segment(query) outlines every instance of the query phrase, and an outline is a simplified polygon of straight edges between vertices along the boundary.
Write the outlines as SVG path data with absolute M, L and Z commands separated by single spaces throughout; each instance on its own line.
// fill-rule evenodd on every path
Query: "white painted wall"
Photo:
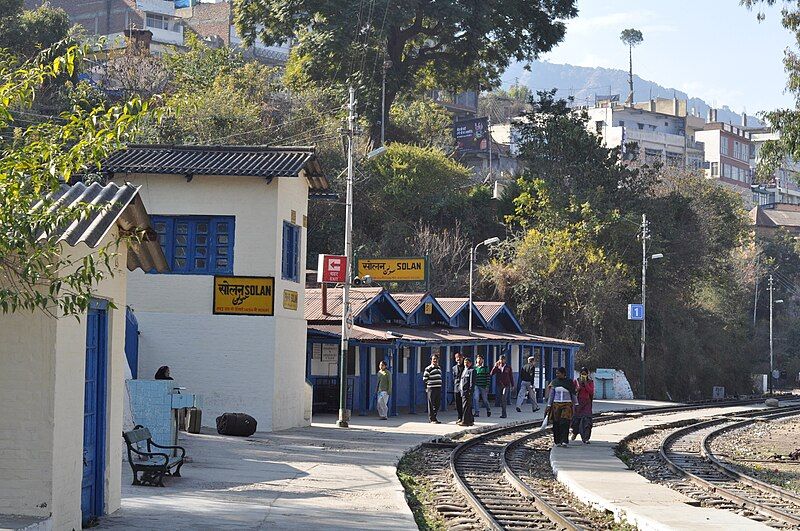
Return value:
M 304 318 L 304 291 L 301 284 L 281 279 L 282 220 L 291 221 L 291 210 L 295 211 L 295 224 L 302 226 L 307 210 L 308 185 L 305 178 L 281 178 L 268 183 L 264 178 L 240 177 L 195 176 L 191 182 L 180 176 L 156 175 L 129 175 L 122 178 L 142 187 L 142 197 L 151 214 L 170 215 L 223 215 L 235 217 L 234 253 L 234 275 L 275 276 L 275 313 L 274 317 L 254 316 L 221 316 L 212 314 L 213 276 L 207 275 L 144 274 L 140 270 L 129 275 L 129 303 L 135 310 L 140 327 L 139 356 L 139 377 L 151 378 L 160 365 L 170 365 L 175 380 L 189 391 L 203 396 L 203 425 L 214 426 L 216 417 L 224 412 L 245 412 L 257 418 L 259 430 L 267 431 L 308 424 L 305 372 L 306 322 Z M 283 294 L 286 289 L 298 292 L 298 310 L 283 309 Z M 307 233 L 302 229 L 300 271 L 304 271 Z
M 80 495 L 82 475 L 84 382 L 85 366 L 86 320 L 71 318 L 56 319 L 38 312 L 0 315 L 0 401 L 3 405 L 3 420 L 0 431 L 0 512 L 52 518 L 54 529 L 81 529 Z M 120 256 L 112 262 L 114 276 L 103 280 L 96 289 L 96 296 L 113 302 L 119 309 L 108 309 L 109 330 L 106 417 L 106 463 L 104 483 L 105 511 L 112 512 L 119 508 L 121 496 L 121 457 L 120 438 L 124 382 L 124 342 L 126 273 L 125 262 L 126 250 L 123 244 L 117 251 Z M 83 245 L 68 251 L 75 256 L 84 256 L 89 250 Z M 100 245 L 104 245 L 117 237 L 115 228 Z

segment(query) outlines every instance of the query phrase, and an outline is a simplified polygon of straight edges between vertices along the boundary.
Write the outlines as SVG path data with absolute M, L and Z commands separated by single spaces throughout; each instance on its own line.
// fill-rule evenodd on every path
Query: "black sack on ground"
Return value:
M 250 436 L 257 430 L 257 422 L 252 416 L 242 413 L 225 413 L 215 419 L 218 433 L 223 435 L 244 436 Z

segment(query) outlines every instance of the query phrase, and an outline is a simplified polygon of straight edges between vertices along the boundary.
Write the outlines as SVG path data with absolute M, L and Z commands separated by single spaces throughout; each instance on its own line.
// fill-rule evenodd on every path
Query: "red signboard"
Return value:
M 347 256 L 329 255 L 324 255 L 320 254 L 318 260 L 317 281 L 320 283 L 344 283 L 346 278 L 347 260 Z

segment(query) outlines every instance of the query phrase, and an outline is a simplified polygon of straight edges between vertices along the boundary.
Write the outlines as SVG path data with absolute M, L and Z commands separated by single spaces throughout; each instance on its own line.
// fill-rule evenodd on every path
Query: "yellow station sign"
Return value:
M 255 315 L 270 316 L 274 315 L 274 277 L 221 276 L 215 276 L 213 290 L 213 313 L 221 315 Z
M 298 309 L 298 301 L 299 297 L 297 291 L 289 290 L 283 290 L 283 309 L 296 310 Z
M 368 259 L 359 259 L 357 263 L 357 273 L 362 279 L 364 275 L 370 275 L 374 281 L 426 281 L 426 269 L 425 258 L 419 257 L 412 258 L 390 258 Z

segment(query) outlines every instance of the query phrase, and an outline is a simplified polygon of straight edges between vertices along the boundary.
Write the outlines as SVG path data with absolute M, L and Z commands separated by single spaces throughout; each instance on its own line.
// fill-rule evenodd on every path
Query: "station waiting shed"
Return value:
M 426 410 L 425 390 L 422 383 L 422 373 L 434 354 L 438 354 L 445 377 L 442 408 L 446 409 L 453 397 L 453 383 L 450 370 L 456 351 L 473 358 L 482 354 L 487 366 L 492 366 L 503 354 L 511 366 L 517 382 L 520 368 L 530 355 L 537 359 L 536 383 L 540 401 L 547 382 L 554 377 L 555 369 L 564 365 L 571 372 L 577 350 L 584 345 L 579 342 L 525 333 L 510 307 L 501 301 L 474 301 L 471 306 L 467 298 L 437 298 L 428 293 L 392 293 L 380 287 L 351 287 L 351 306 L 353 322 L 348 335 L 347 373 L 348 377 L 347 407 L 355 414 L 366 415 L 375 408 L 375 390 L 379 363 L 385 359 L 392 373 L 393 391 L 390 402 L 390 414 L 397 415 L 400 410 L 415 413 Z M 338 410 L 338 363 L 341 339 L 342 293 L 340 289 L 306 288 L 306 318 L 308 322 L 306 378 L 314 385 L 313 413 L 332 413 Z M 469 312 L 473 313 L 473 332 L 468 330 Z M 495 392 L 493 380 L 490 395 Z

